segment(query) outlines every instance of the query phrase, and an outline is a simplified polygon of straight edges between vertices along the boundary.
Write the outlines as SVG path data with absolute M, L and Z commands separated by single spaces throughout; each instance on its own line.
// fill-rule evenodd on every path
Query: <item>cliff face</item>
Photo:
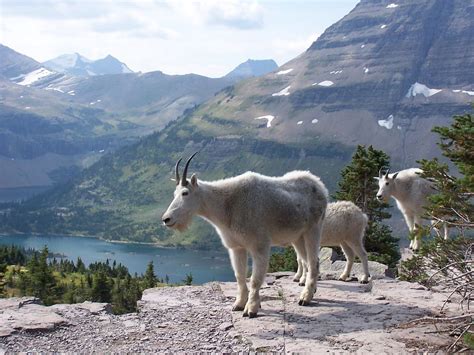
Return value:
M 366 0 L 359 3 L 348 15 L 332 26 L 303 54 L 282 66 L 278 71 L 252 81 L 237 85 L 232 93 L 222 95 L 211 101 L 194 116 L 197 121 L 206 115 L 218 117 L 237 124 L 254 127 L 259 137 L 284 142 L 307 142 L 322 139 L 350 145 L 361 144 L 372 144 L 390 154 L 396 167 L 408 167 L 414 165 L 416 160 L 440 154 L 436 147 L 437 136 L 430 132 L 433 125 L 449 125 L 452 115 L 466 112 L 474 98 L 474 73 L 470 68 L 474 67 L 474 0 L 402 0 L 393 2 L 386 0 Z M 270 127 L 262 126 L 255 118 L 269 115 L 273 117 Z
M 317 296 L 312 306 L 304 307 L 296 305 L 301 288 L 281 273 L 267 277 L 267 283 L 262 289 L 262 309 L 258 317 L 253 319 L 243 318 L 240 312 L 231 312 L 232 303 L 237 292 L 235 283 L 213 283 L 200 286 L 170 287 L 145 290 L 138 313 L 118 316 L 110 314 L 106 304 L 88 303 L 73 305 L 40 306 L 37 299 L 0 299 L 0 352 L 26 352 L 37 351 L 60 352 L 152 352 L 193 352 L 197 351 L 230 352 L 256 351 L 265 352 L 293 352 L 360 351 L 370 353 L 395 353 L 417 351 L 436 351 L 445 348 L 452 340 L 446 335 L 433 334 L 435 329 L 432 325 L 424 326 L 404 325 L 409 321 L 437 311 L 445 299 L 443 295 L 428 291 L 419 285 L 387 279 L 376 280 L 367 285 L 327 280 L 319 282 Z

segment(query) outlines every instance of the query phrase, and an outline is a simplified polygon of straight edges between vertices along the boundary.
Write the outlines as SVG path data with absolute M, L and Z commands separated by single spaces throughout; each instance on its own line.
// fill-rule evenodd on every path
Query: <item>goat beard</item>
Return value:
M 181 221 L 176 223 L 172 228 L 177 230 L 180 232 L 185 232 L 188 228 L 191 223 L 191 217 L 186 217 Z

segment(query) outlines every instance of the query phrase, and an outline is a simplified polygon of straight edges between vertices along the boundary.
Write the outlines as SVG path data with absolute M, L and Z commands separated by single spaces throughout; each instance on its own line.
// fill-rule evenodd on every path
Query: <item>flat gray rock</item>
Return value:
M 0 348 L 7 352 L 175 352 L 279 352 L 332 353 L 351 352 L 397 354 L 405 352 L 437 352 L 453 340 L 446 334 L 436 334 L 432 323 L 423 327 L 406 324 L 411 320 L 428 315 L 435 315 L 446 298 L 445 294 L 430 291 L 419 285 L 390 279 L 375 279 L 366 284 L 328 280 L 319 281 L 316 295 L 312 303 L 307 307 L 298 306 L 298 300 L 302 287 L 292 281 L 293 273 L 279 278 L 269 275 L 273 282 L 261 289 L 261 308 L 257 317 L 251 319 L 242 317 L 242 312 L 231 312 L 237 289 L 235 282 L 210 283 L 200 286 L 166 287 L 146 290 L 139 304 L 139 312 L 121 315 L 108 314 L 108 304 L 93 304 L 59 305 L 48 307 L 37 304 L 35 299 L 20 299 L 0 300 Z M 454 304 L 449 304 L 445 315 L 453 314 Z

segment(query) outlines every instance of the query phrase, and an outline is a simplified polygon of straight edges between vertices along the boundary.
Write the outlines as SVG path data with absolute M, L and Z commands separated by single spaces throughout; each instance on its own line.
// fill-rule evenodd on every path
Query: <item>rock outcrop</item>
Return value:
M 236 292 L 236 283 L 211 283 L 200 286 L 191 286 L 145 289 L 137 314 L 113 315 L 107 305 L 88 303 L 47 307 L 38 304 L 39 300 L 32 298 L 10 299 L 0 300 L 0 352 L 34 351 L 139 352 L 157 351 L 186 352 L 197 351 L 220 352 L 257 351 L 292 352 L 357 351 L 372 353 L 398 353 L 406 351 L 435 351 L 446 345 L 450 340 L 446 335 L 433 334 L 434 326 L 422 328 L 406 324 L 411 320 L 427 315 L 435 315 L 446 298 L 444 294 L 432 292 L 419 285 L 385 278 L 374 280 L 365 286 L 355 282 L 343 282 L 332 280 L 319 281 L 316 299 L 309 307 L 298 306 L 297 302 L 301 287 L 291 281 L 292 274 L 277 273 L 269 275 L 267 285 L 262 288 L 262 310 L 256 319 L 243 318 L 241 312 L 232 312 L 231 308 Z

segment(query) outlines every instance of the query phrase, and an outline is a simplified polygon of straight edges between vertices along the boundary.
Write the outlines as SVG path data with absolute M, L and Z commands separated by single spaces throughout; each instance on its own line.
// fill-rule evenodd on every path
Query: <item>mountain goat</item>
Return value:
M 358 256 L 361 261 L 363 270 L 363 275 L 359 282 L 364 283 L 368 283 L 370 276 L 368 266 L 368 257 L 363 243 L 365 231 L 368 221 L 368 217 L 363 213 L 361 209 L 352 202 L 348 201 L 339 201 L 328 204 L 323 224 L 321 238 L 321 247 L 340 246 L 345 254 L 346 260 L 346 265 L 344 270 L 339 279 L 345 281 L 349 278 L 352 268 L 355 256 Z M 297 250 L 298 269 L 293 280 L 303 286 L 305 279 L 306 269 L 304 265 L 303 259 Z
M 232 309 L 236 311 L 244 311 L 243 316 L 256 317 L 260 304 L 259 290 L 263 282 L 268 266 L 271 245 L 287 245 L 297 241 L 308 269 L 304 287 L 299 300 L 299 305 L 308 305 L 315 294 L 318 274 L 318 258 L 322 223 L 327 205 L 327 190 L 319 178 L 306 171 L 292 171 L 281 177 L 270 177 L 250 172 L 231 178 L 210 182 L 198 180 L 194 173 L 188 181 L 186 177 L 189 163 L 196 153 L 187 160 L 181 179 L 178 170 L 181 159 L 175 165 L 176 187 L 173 200 L 161 218 L 166 227 L 183 230 L 189 225 L 193 215 L 198 215 L 214 226 L 224 246 L 228 249 L 238 286 L 238 294 Z M 249 292 L 246 282 L 248 253 L 252 256 L 252 273 Z
M 422 222 L 421 217 L 424 213 L 424 208 L 428 203 L 428 197 L 436 192 L 431 182 L 421 177 L 422 170 L 417 168 L 412 168 L 403 170 L 390 175 L 388 169 L 384 175 L 380 169 L 378 178 L 379 184 L 379 189 L 376 196 L 378 200 L 387 202 L 391 196 L 396 200 L 397 205 L 404 217 L 410 232 L 416 231 L 417 226 L 421 226 Z M 414 250 L 418 250 L 420 246 L 420 236 L 417 235 L 410 243 L 410 248 Z M 444 224 L 444 239 L 448 239 L 448 233 L 447 226 Z

